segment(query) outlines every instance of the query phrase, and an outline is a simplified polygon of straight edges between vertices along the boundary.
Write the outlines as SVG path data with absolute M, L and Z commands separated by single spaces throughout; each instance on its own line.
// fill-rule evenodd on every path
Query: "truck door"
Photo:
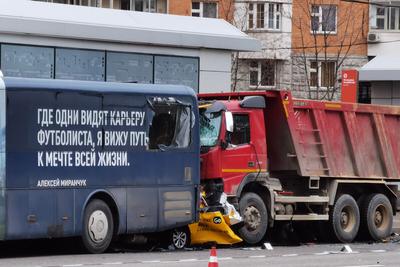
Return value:
M 224 181 L 225 191 L 228 195 L 230 194 L 234 195 L 238 185 L 246 174 L 252 172 L 257 172 L 258 168 L 254 151 L 254 147 L 251 142 L 249 113 L 234 113 L 233 115 L 234 127 L 233 132 L 227 132 L 226 134 L 227 148 L 222 151 L 222 174 Z

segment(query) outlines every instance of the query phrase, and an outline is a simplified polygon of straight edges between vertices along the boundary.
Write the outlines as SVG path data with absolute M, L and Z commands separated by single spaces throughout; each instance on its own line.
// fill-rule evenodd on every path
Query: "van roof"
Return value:
M 180 85 L 152 84 L 119 83 L 113 82 L 84 81 L 68 80 L 47 79 L 25 78 L 15 78 L 7 77 L 3 79 L 7 90 L 27 90 L 25 89 L 60 90 L 83 91 L 90 92 L 113 93 L 132 93 L 164 95 L 187 95 L 196 98 L 196 94 L 192 88 L 186 86 Z

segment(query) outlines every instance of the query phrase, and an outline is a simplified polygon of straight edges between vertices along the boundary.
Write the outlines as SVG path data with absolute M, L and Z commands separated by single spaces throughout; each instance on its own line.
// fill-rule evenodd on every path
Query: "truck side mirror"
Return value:
M 226 127 L 226 131 L 231 132 L 233 132 L 234 127 L 233 116 L 231 112 L 225 112 L 225 119 Z

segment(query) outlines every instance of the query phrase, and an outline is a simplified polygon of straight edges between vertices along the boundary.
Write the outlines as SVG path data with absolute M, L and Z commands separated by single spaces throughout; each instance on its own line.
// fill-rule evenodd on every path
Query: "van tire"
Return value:
M 239 234 L 244 241 L 249 244 L 256 244 L 262 241 L 266 234 L 268 226 L 268 212 L 265 204 L 261 197 L 255 193 L 249 192 L 244 194 L 241 198 L 239 202 L 239 207 L 240 213 L 244 221 L 244 226 L 239 229 Z
M 96 254 L 101 253 L 107 250 L 111 242 L 113 237 L 114 227 L 114 223 L 112 214 L 110 209 L 107 204 L 103 201 L 99 199 L 94 199 L 89 202 L 85 209 L 83 219 L 82 238 L 82 242 L 86 250 L 90 253 Z
M 353 241 L 356 236 L 357 236 L 360 224 L 360 214 L 358 206 L 356 201 L 351 195 L 347 194 L 343 194 L 337 199 L 334 205 L 333 210 L 331 214 L 331 218 L 330 222 L 332 227 L 333 232 L 337 240 L 343 243 L 349 243 Z
M 175 248 L 173 249 L 182 250 L 190 246 L 191 242 L 189 227 L 187 226 L 183 227 L 182 227 L 174 229 L 170 232 L 170 244 Z
M 391 234 L 393 221 L 393 215 L 392 206 L 389 200 L 385 195 L 381 194 L 371 194 L 364 199 L 361 211 L 362 217 L 361 223 L 367 235 L 367 237 L 376 241 L 381 240 L 387 237 Z

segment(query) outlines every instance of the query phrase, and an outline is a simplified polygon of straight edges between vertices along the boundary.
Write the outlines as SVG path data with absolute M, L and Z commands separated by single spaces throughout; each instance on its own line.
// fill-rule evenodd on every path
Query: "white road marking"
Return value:
M 191 258 L 193 259 L 181 259 L 178 261 L 183 262 L 191 262 L 198 261 L 198 259 L 197 259 Z
M 124 263 L 122 262 L 111 262 L 107 263 L 102 263 L 102 265 L 121 265 Z
M 291 257 L 298 256 L 298 254 L 283 254 L 282 257 Z
M 83 266 L 83 264 L 69 264 L 65 265 L 61 265 L 64 267 L 74 267 Z
M 162 261 L 158 260 L 150 260 L 146 261 L 139 261 L 142 263 L 159 263 Z
M 234 258 L 230 257 L 218 257 L 218 260 L 231 260 Z
M 323 251 L 325 252 L 314 253 L 314 255 L 327 255 L 331 253 L 328 251 Z
M 249 258 L 264 258 L 267 256 L 263 255 L 252 255 L 254 256 L 249 256 Z
M 341 266 L 342 267 L 384 267 L 384 265 L 376 264 L 378 265 L 355 265 Z
M 383 249 L 379 250 L 371 250 L 371 252 L 376 253 L 382 253 L 387 251 L 385 250 L 381 250 Z

